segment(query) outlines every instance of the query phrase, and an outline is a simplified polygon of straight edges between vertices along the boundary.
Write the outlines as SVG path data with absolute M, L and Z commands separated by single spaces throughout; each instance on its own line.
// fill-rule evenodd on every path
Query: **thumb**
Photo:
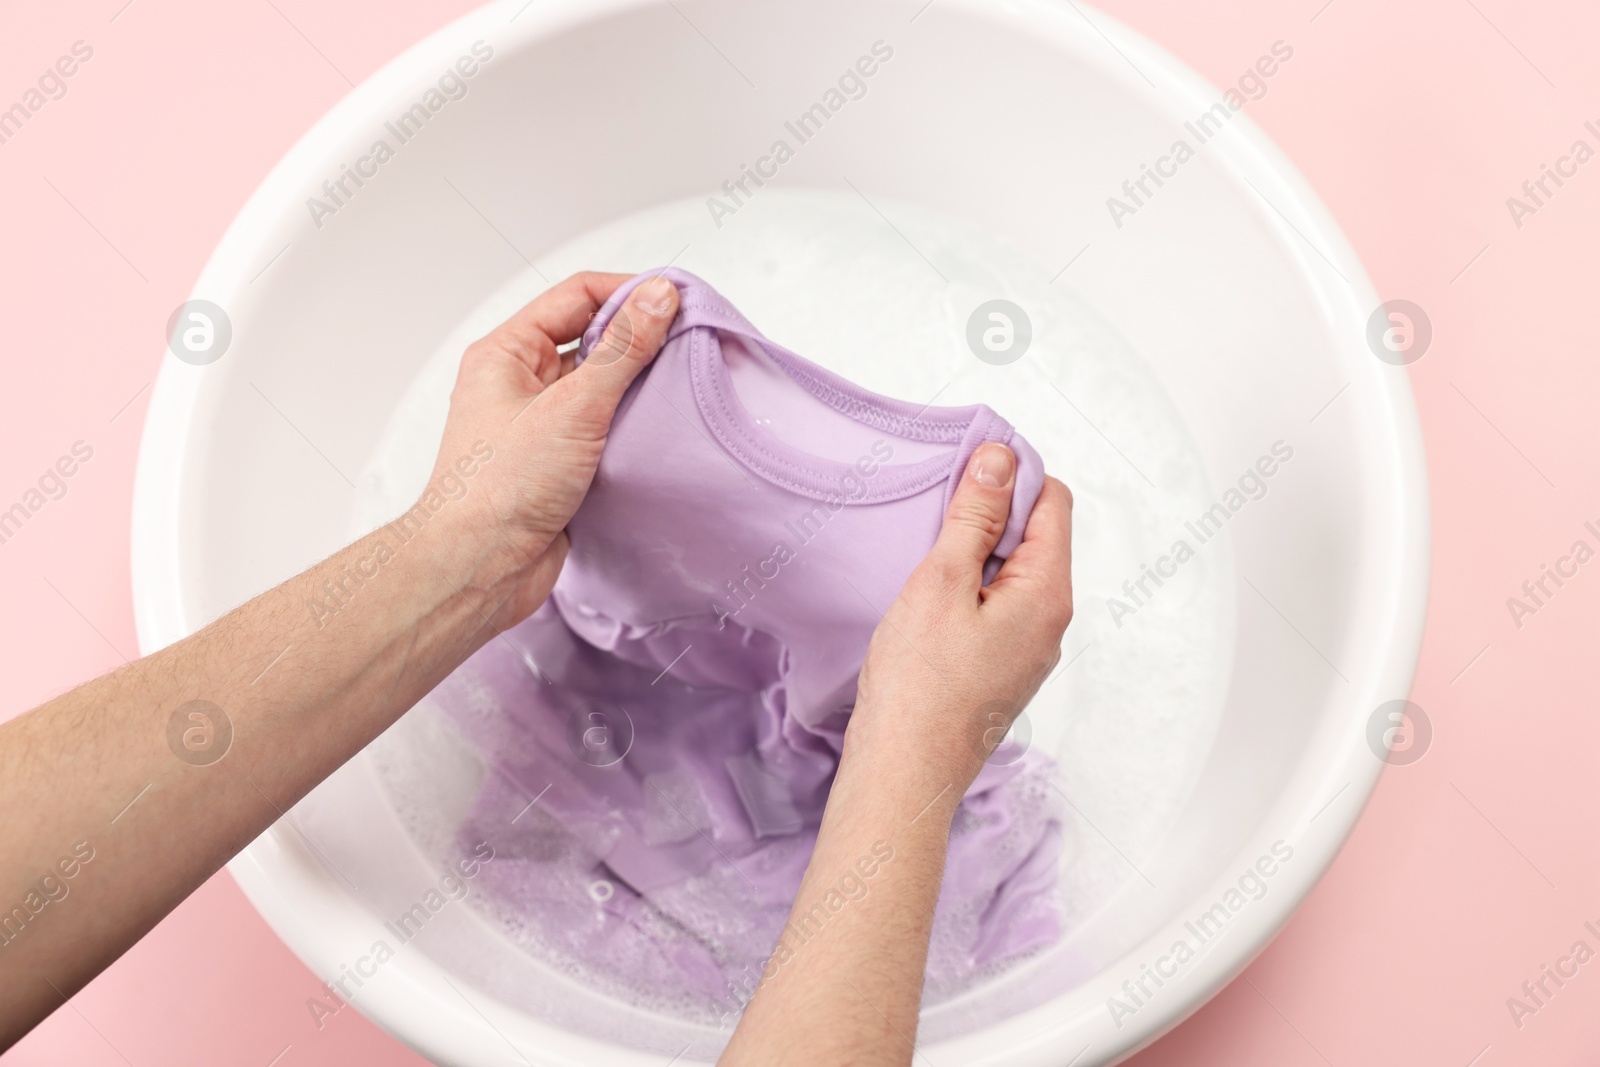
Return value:
M 936 543 L 928 558 L 946 573 L 970 574 L 973 588 L 981 586 L 983 565 L 994 550 L 1005 530 L 1011 507 L 1016 468 L 1016 456 L 1006 445 L 990 442 L 979 447 L 972 456 L 953 496 Z
M 569 375 L 586 401 L 603 411 L 607 422 L 629 385 L 656 356 L 678 311 L 680 296 L 675 285 L 665 277 L 657 276 L 638 285 L 612 317 L 599 342 L 594 345 L 582 365 Z

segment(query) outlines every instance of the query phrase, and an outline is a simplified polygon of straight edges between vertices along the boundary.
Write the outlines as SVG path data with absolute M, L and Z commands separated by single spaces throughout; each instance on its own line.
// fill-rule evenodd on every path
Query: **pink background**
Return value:
M 1434 347 L 1411 369 L 1428 450 L 1435 524 L 1432 600 L 1415 693 L 1436 731 L 1424 760 L 1388 770 L 1349 844 L 1295 919 L 1253 967 L 1178 1030 L 1133 1061 L 1141 1067 L 1196 1065 L 1579 1064 L 1600 1027 L 1600 962 L 1591 963 L 1519 1029 L 1505 1001 L 1600 919 L 1600 811 L 1592 787 L 1600 724 L 1590 701 L 1600 577 L 1585 570 L 1518 630 L 1505 601 L 1600 518 L 1597 400 L 1600 382 L 1592 315 L 1600 272 L 1600 161 L 1587 166 L 1518 230 L 1504 201 L 1600 121 L 1600 74 L 1592 55 L 1600 18 L 1576 3 L 1487 0 L 1260 0 L 1111 0 L 1100 5 L 1223 85 L 1281 37 L 1296 53 L 1250 113 L 1298 165 L 1340 221 L 1384 297 L 1419 302 L 1434 322 Z M 247 195 L 294 141 L 344 93 L 403 49 L 473 6 L 471 0 L 132 0 L 75 0 L 0 11 L 0 105 L 8 105 L 80 38 L 95 56 L 0 154 L 5 237 L 0 255 L 0 331 L 6 360 L 0 402 L 0 506 L 9 506 L 80 438 L 94 457 L 0 554 L 0 646 L 6 649 L 0 716 L 15 714 L 134 655 L 128 540 L 133 464 L 165 323 Z M 414 1064 L 423 1062 L 352 1011 L 316 1030 L 304 1002 L 319 985 L 219 874 L 114 966 L 4 1057 L 0 1065 Z

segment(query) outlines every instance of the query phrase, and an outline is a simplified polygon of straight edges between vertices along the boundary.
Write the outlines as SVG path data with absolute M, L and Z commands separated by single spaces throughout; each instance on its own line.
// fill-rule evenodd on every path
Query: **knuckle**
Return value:
M 489 358 L 490 352 L 490 343 L 488 337 L 473 342 L 466 347 L 463 353 L 461 368 L 461 376 L 469 375 Z
M 588 358 L 600 366 L 625 360 L 640 361 L 647 359 L 650 353 L 650 340 L 645 329 L 636 324 L 635 319 L 624 306 L 618 310 Z
M 464 353 L 464 359 L 478 362 L 501 357 L 506 350 L 509 339 L 506 324 L 502 325 L 468 345 Z
M 465 350 L 464 359 L 479 363 L 508 357 L 526 362 L 535 362 L 554 356 L 555 344 L 538 329 L 513 320 L 501 324 L 488 334 L 471 343 Z
M 592 367 L 607 367 L 622 360 L 627 355 L 630 346 L 625 338 L 619 338 L 608 333 L 593 347 L 584 363 Z
M 969 498 L 953 507 L 948 520 L 958 526 L 963 527 L 992 540 L 997 541 L 1004 531 L 1006 520 L 1004 515 L 986 501 Z

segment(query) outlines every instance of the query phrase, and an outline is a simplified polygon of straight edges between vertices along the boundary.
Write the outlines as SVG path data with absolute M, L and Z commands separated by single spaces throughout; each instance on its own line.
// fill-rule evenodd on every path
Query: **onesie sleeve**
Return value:
M 1025 439 L 1013 431 L 1008 444 L 1016 455 L 1017 462 L 1012 505 L 1006 528 L 995 550 L 994 558 L 1002 561 L 1010 555 L 1021 542 L 1027 521 L 1042 490 L 1045 475 L 1041 457 Z
M 1017 461 L 1011 510 L 1005 530 L 984 569 L 984 584 L 992 580 L 1003 562 L 1021 543 L 1028 519 L 1042 489 L 1045 476 L 1042 459 L 1032 446 L 1004 419 L 987 406 L 979 405 L 959 449 L 944 494 L 941 517 L 947 512 L 955 490 L 974 452 L 983 444 L 992 442 L 1004 444 L 1013 450 Z

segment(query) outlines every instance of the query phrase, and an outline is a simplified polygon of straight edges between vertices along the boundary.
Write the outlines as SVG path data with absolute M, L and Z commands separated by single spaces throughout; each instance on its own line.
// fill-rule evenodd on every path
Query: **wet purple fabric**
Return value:
M 739 992 L 773 949 L 799 885 L 831 783 L 869 637 L 912 570 L 933 544 L 949 499 L 973 451 L 987 440 L 1007 443 L 1019 457 L 1012 513 L 988 574 L 1015 548 L 1044 478 L 1040 457 L 989 407 L 926 408 L 870 393 L 768 341 L 703 280 L 669 268 L 682 303 L 663 350 L 623 397 L 590 493 L 568 526 L 572 548 L 552 597 L 531 619 L 491 642 L 440 687 L 434 698 L 489 767 L 463 836 L 494 842 L 498 856 L 481 880 L 492 906 L 534 952 L 632 1001 L 689 1012 L 743 1003 Z M 964 988 L 1009 958 L 1046 946 L 1058 937 L 1054 891 L 1060 827 L 1047 758 L 1030 755 L 987 765 L 958 810 L 929 962 L 929 997 Z M 642 275 L 625 283 L 595 317 L 578 354 L 587 355 Z M 794 442 L 794 428 L 815 426 L 812 448 Z

